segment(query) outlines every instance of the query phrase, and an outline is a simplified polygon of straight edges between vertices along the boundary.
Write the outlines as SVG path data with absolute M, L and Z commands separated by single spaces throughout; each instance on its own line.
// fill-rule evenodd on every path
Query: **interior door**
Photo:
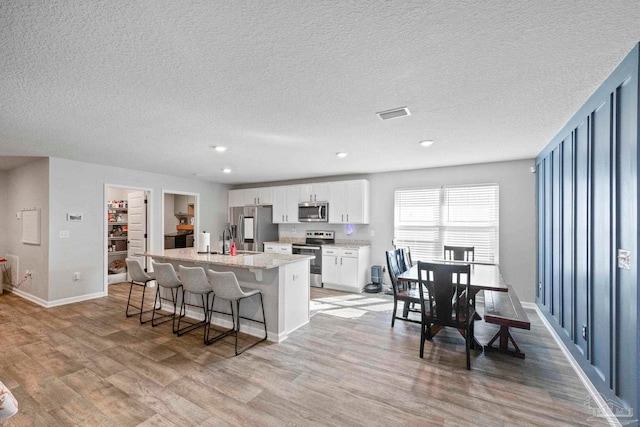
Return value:
M 136 258 L 140 261 L 144 268 L 146 268 L 146 257 L 137 255 L 146 251 L 147 247 L 146 240 L 147 239 L 146 230 L 147 211 L 146 210 L 146 196 L 144 191 L 133 191 L 128 194 L 128 258 Z

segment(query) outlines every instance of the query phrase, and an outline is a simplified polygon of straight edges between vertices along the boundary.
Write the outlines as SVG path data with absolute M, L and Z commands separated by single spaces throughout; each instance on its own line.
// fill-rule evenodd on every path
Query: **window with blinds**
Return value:
M 475 260 L 479 262 L 499 263 L 499 186 L 493 185 L 455 186 L 432 188 L 401 189 L 395 191 L 394 237 L 397 247 L 410 247 L 413 260 L 442 259 L 444 245 L 475 247 Z

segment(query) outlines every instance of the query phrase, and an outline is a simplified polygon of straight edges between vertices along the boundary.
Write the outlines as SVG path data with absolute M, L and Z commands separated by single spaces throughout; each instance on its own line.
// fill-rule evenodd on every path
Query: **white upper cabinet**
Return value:
M 295 185 L 287 186 L 273 187 L 273 223 L 298 223 L 298 206 L 299 186 Z
M 237 207 L 259 205 L 273 205 L 273 187 L 264 187 L 262 188 L 256 188 L 233 190 L 229 190 L 228 194 L 229 200 L 229 207 Z
M 273 187 L 264 187 L 260 188 L 245 189 L 241 191 L 243 191 L 243 196 L 244 206 L 261 205 L 269 205 L 273 204 Z
M 369 222 L 370 203 L 369 196 L 369 182 L 366 180 L 351 180 L 349 181 L 341 181 L 329 183 L 329 223 L 333 223 L 368 224 Z
M 229 190 L 228 195 L 228 201 L 229 207 L 240 207 L 244 206 L 244 195 L 243 197 L 244 190 Z
M 188 211 L 188 199 L 186 195 L 180 195 L 176 194 L 175 196 L 174 194 L 174 213 L 177 215 L 186 215 Z
M 273 205 L 273 223 L 298 223 L 298 202 L 328 202 L 329 217 L 327 222 L 335 224 L 368 224 L 370 209 L 369 183 L 366 179 L 345 181 L 314 183 L 306 184 L 233 190 L 229 190 L 229 207 L 260 205 Z
M 303 184 L 299 185 L 299 195 L 298 202 L 324 202 L 328 201 L 329 186 L 328 183 L 311 183 L 307 184 Z

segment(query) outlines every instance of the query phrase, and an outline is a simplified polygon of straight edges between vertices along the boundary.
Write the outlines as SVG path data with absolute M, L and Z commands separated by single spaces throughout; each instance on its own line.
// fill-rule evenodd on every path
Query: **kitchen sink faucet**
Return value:
M 228 227 L 227 227 L 223 230 L 222 237 L 222 254 L 224 255 L 228 254 L 226 248 L 226 243 L 225 234 L 229 233 L 228 234 L 229 240 L 233 239 L 232 238 L 231 229 Z

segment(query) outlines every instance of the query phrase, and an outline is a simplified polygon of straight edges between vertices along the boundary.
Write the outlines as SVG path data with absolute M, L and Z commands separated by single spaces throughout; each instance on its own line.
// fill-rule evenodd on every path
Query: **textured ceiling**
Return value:
M 226 183 L 246 183 L 531 158 L 537 154 L 640 39 L 640 7 L 637 1 L 424 1 L 227 1 L 215 0 L 169 1 L 3 0 L 0 5 L 0 156 L 51 156 L 181 176 L 206 175 L 207 180 Z M 375 112 L 408 105 L 412 116 L 381 121 Z M 425 138 L 437 141 L 427 150 L 417 144 Z M 212 144 L 230 147 L 226 153 L 215 153 Z M 351 153 L 346 159 L 335 158 L 339 150 Z M 233 169 L 231 174 L 220 173 L 225 166 Z

